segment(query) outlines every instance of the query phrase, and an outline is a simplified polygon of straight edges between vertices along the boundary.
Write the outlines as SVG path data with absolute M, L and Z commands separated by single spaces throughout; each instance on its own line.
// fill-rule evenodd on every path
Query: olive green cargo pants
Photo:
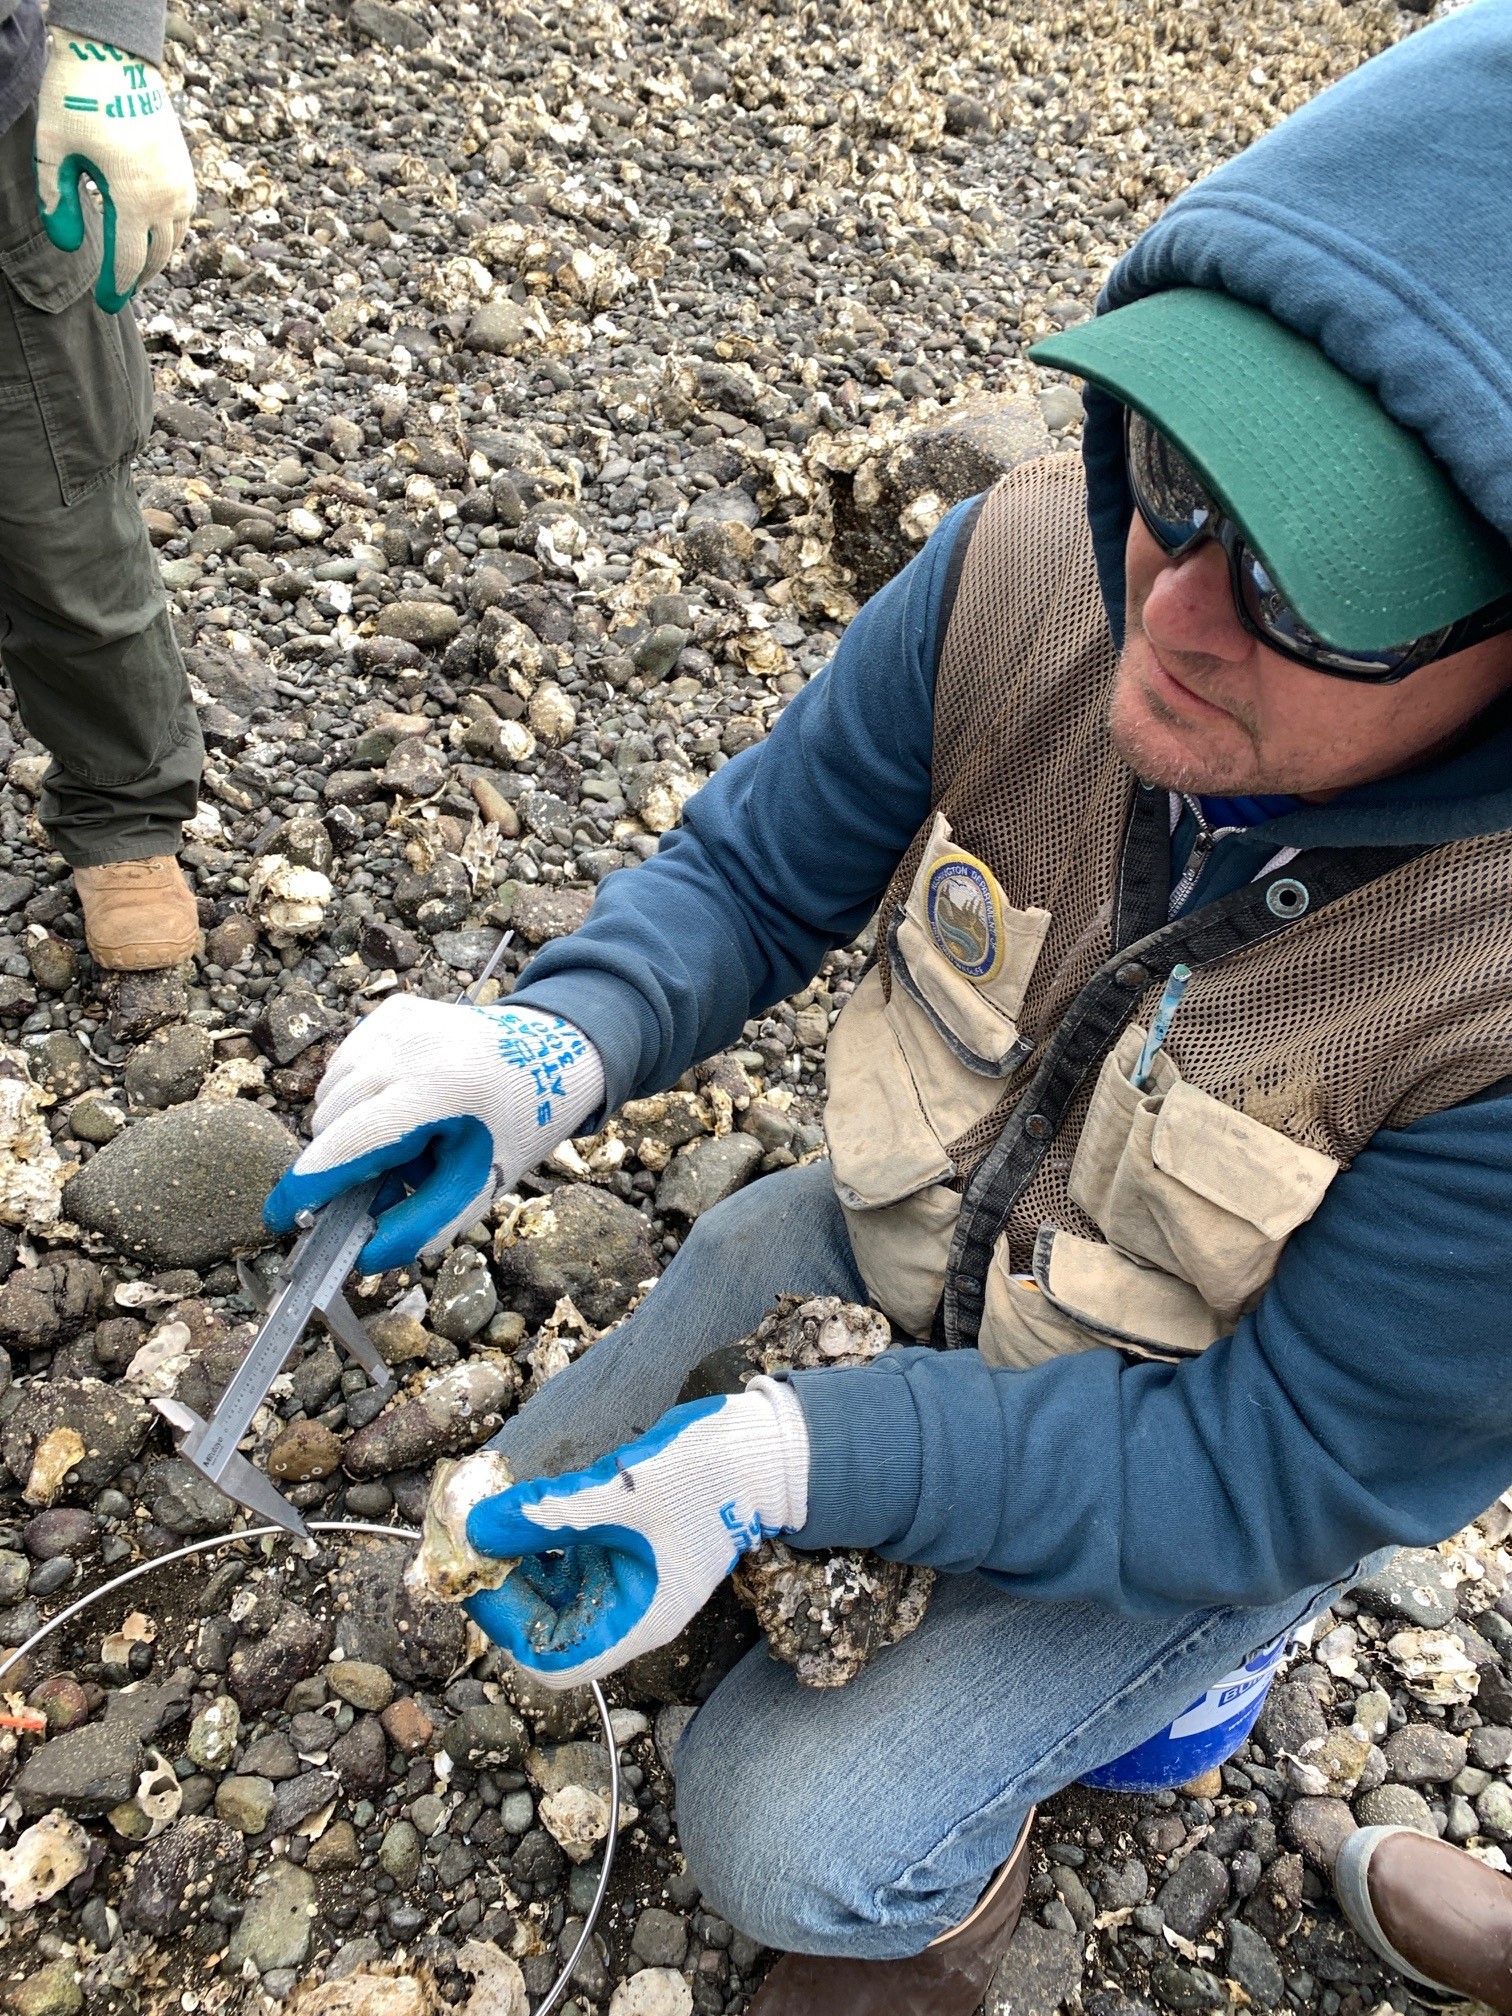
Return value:
M 35 117 L 28 112 L 0 140 L 0 654 L 27 730 L 52 753 L 39 812 L 54 844 L 72 866 L 88 866 L 178 851 L 180 827 L 196 810 L 203 749 L 195 710 L 131 479 L 130 458 L 145 442 L 153 408 L 149 366 L 130 310 L 109 316 L 96 307 L 91 291 L 100 263 L 100 230 L 95 224 L 77 254 L 54 249 L 40 224 L 32 159 Z

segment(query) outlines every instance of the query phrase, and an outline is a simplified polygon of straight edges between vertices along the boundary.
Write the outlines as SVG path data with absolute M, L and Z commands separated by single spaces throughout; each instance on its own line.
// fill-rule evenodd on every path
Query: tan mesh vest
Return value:
M 1314 850 L 1177 924 L 1168 926 L 1167 794 L 1138 786 L 1113 749 L 1103 721 L 1115 656 L 1097 584 L 1079 462 L 1057 456 L 1020 468 L 990 492 L 969 540 L 944 641 L 936 690 L 932 817 L 905 855 L 878 912 L 878 957 L 831 1034 L 826 1132 L 857 1262 L 877 1302 L 905 1333 L 978 1346 L 993 1363 L 1017 1366 L 1103 1343 L 1168 1358 L 1202 1350 L 1259 1300 L 1287 1240 L 1372 1135 L 1466 1100 L 1512 1072 L 1512 831 L 1432 847 Z M 1176 958 L 1198 969 L 1144 1087 L 1130 1078 L 1163 982 Z M 1001 889 L 1001 914 L 984 937 L 983 912 L 959 853 L 986 864 Z

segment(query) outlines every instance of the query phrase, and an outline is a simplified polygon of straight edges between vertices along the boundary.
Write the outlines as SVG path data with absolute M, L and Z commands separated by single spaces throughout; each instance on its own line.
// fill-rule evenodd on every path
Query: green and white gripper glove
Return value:
M 85 239 L 85 219 L 79 178 L 86 175 L 99 192 L 104 212 L 104 252 L 94 298 L 105 312 L 119 312 L 135 292 L 165 267 L 182 242 L 196 203 L 195 181 L 187 146 L 159 69 L 142 58 L 57 27 L 49 27 L 47 60 L 38 102 L 35 157 L 40 212 L 48 237 L 63 252 L 77 251 Z

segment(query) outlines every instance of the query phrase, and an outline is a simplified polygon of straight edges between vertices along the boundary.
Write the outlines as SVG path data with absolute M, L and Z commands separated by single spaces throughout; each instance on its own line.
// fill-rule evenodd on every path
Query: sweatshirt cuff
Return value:
M 165 0 L 52 0 L 46 13 L 49 25 L 100 43 L 107 43 L 157 65 L 161 63 L 164 43 Z
M 902 1539 L 913 1525 L 922 1481 L 922 1453 L 917 1410 L 906 1380 L 879 1366 L 865 1369 L 829 1370 L 793 1374 L 789 1382 L 803 1410 L 809 1435 L 808 1517 L 802 1529 L 785 1537 L 794 1548 L 885 1547 Z
M 587 1117 L 574 1131 L 580 1134 L 595 1132 L 632 1094 L 642 1070 L 641 1022 L 646 1012 L 645 1000 L 633 987 L 598 969 L 579 968 L 523 984 L 508 997 L 510 1004 L 553 1014 L 573 1023 L 587 1036 L 600 1056 L 604 1075 L 604 1101 L 598 1113 Z

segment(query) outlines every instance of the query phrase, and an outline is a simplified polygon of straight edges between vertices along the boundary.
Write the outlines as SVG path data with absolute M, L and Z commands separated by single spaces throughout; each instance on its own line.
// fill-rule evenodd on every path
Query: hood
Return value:
M 1512 0 L 1479 0 L 1368 62 L 1173 202 L 1114 269 L 1097 305 L 1100 313 L 1171 286 L 1219 289 L 1256 304 L 1321 347 L 1336 365 L 1370 387 L 1396 421 L 1418 432 L 1474 506 L 1506 537 L 1512 538 Z M 1324 807 L 1306 808 L 1255 830 L 1255 847 L 1445 841 L 1512 827 L 1512 699 L 1491 710 L 1452 756 L 1402 776 L 1354 789 Z M 1121 405 L 1089 385 L 1084 443 L 1089 512 L 1103 593 L 1115 639 L 1123 635 L 1125 539 L 1132 508 L 1124 473 Z
M 1477 4 L 1420 31 L 1332 86 L 1232 161 L 1180 196 L 1114 268 L 1097 306 L 1100 314 L 1171 286 L 1221 290 L 1255 304 L 1320 347 L 1337 366 L 1371 389 L 1394 419 L 1420 435 L 1470 501 L 1508 539 L 1512 530 L 1512 0 L 1477 0 Z M 1123 546 L 1132 507 L 1123 471 L 1121 406 L 1089 385 L 1084 445 L 1090 515 L 1105 603 L 1117 638 L 1123 626 Z

